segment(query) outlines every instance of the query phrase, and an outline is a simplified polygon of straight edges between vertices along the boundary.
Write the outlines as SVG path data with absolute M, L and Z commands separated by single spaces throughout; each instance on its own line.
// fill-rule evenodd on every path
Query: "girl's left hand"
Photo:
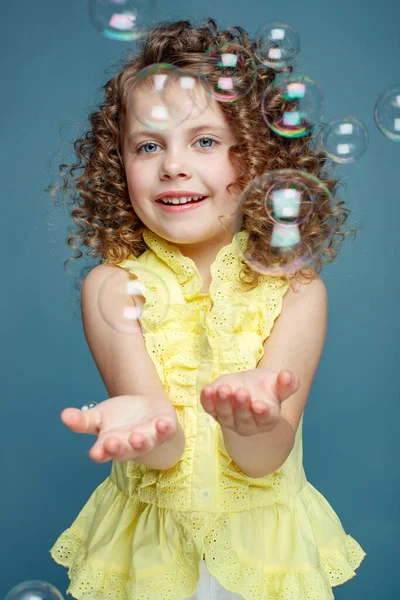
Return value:
M 202 389 L 200 399 L 202 406 L 223 428 L 230 429 L 243 436 L 248 436 L 259 433 L 271 431 L 279 421 L 281 410 L 281 403 L 298 390 L 299 382 L 294 374 L 287 370 L 276 371 L 261 368 L 222 375 Z

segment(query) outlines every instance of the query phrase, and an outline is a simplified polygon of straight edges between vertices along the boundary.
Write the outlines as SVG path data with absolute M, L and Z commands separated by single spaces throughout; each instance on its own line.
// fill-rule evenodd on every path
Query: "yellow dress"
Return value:
M 199 576 L 199 566 L 204 555 L 208 570 L 226 588 L 248 600 L 326 600 L 334 598 L 332 588 L 352 578 L 366 554 L 356 540 L 346 533 L 338 517 L 326 499 L 307 481 L 303 467 L 302 438 L 303 413 L 292 451 L 280 469 L 262 478 L 250 478 L 231 460 L 225 448 L 220 426 L 202 407 L 198 396 L 202 387 L 222 374 L 256 368 L 263 354 L 263 345 L 280 313 L 288 282 L 264 275 L 254 291 L 237 291 L 241 249 L 245 248 L 248 233 L 240 232 L 219 252 L 211 268 L 212 279 L 208 295 L 199 292 L 203 283 L 194 262 L 147 228 L 142 235 L 148 248 L 141 256 L 124 261 L 120 266 L 135 273 L 144 284 L 146 301 L 141 318 L 146 347 L 165 389 L 174 405 L 186 436 L 186 448 L 180 461 L 170 470 L 157 471 L 131 461 L 124 463 L 113 461 L 109 477 L 97 487 L 72 524 L 57 539 L 50 551 L 52 559 L 68 568 L 70 583 L 67 592 L 79 600 L 88 592 L 107 595 L 114 600 L 183 600 L 195 593 Z M 169 294 L 169 309 L 165 312 L 165 300 L 155 284 L 156 279 Z

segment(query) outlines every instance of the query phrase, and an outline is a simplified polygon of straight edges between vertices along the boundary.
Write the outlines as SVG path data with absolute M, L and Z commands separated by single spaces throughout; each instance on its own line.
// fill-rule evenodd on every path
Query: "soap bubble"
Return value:
M 129 267 L 117 271 L 106 278 L 100 288 L 97 299 L 99 310 L 106 323 L 116 331 L 130 335 L 143 334 L 142 321 L 145 316 L 145 306 L 157 304 L 158 309 L 157 315 L 152 317 L 157 321 L 147 319 L 144 329 L 152 331 L 156 327 L 166 318 L 169 307 L 169 292 L 165 283 L 157 274 L 146 268 L 136 261 L 132 261 Z
M 47 582 L 38 580 L 30 580 L 19 584 L 10 590 L 3 600 L 64 600 L 63 595 L 51 584 Z
M 91 21 L 98 31 L 99 31 L 106 37 L 113 40 L 128 42 L 139 39 L 145 35 L 155 20 L 156 0 L 89 0 L 89 14 Z
M 94 402 L 91 402 L 82 406 L 81 409 L 81 411 L 85 411 L 89 410 L 94 407 L 97 406 L 97 403 L 93 401 Z
M 323 149 L 332 160 L 342 164 L 354 162 L 362 156 L 367 149 L 369 137 L 368 132 L 364 124 L 356 117 L 350 115 L 345 117 L 337 117 L 328 122 L 322 134 L 322 141 Z
M 211 48 L 205 52 L 199 64 L 198 71 L 200 75 L 206 78 L 209 84 L 211 93 L 214 99 L 221 102 L 233 102 L 241 99 L 248 94 L 254 85 L 257 75 L 257 68 L 254 60 L 252 54 L 239 44 L 229 42 L 225 42 Z
M 278 74 L 265 91 L 262 98 L 261 109 L 264 120 L 270 129 L 278 135 L 289 138 L 295 138 L 305 136 L 311 132 L 315 124 L 319 122 L 324 110 L 324 100 L 322 92 L 318 84 L 305 75 L 296 73 Z M 277 99 L 285 102 L 279 109 L 275 108 Z
M 235 233 L 240 232 L 243 228 L 243 219 L 265 219 L 265 225 L 259 225 L 265 228 L 265 247 L 274 258 L 268 265 L 263 255 L 257 255 L 250 238 L 247 248 L 242 253 L 243 259 L 256 271 L 264 275 L 281 276 L 292 275 L 298 270 L 311 264 L 334 234 L 334 220 L 323 221 L 325 230 L 322 242 L 311 244 L 309 239 L 302 239 L 302 232 L 307 221 L 311 219 L 318 203 L 331 203 L 332 195 L 324 183 L 312 175 L 296 169 L 284 169 L 266 173 L 250 182 L 239 198 L 239 207 L 235 217 Z
M 382 93 L 379 97 L 375 105 L 374 112 L 375 121 L 380 131 L 387 137 L 392 140 L 397 142 L 400 141 L 400 85 L 395 85 Z
M 134 78 L 128 93 L 128 104 L 130 111 L 134 117 L 148 128 L 154 130 L 167 130 L 179 125 L 190 116 L 196 116 L 205 111 L 210 102 L 210 93 L 207 81 L 188 69 L 182 69 L 168 63 L 158 63 L 142 69 Z
M 279 21 L 271 21 L 262 26 L 254 36 L 260 43 L 255 53 L 257 57 L 262 63 L 266 67 L 279 70 L 287 66 L 300 51 L 300 40 L 297 31 L 287 23 Z

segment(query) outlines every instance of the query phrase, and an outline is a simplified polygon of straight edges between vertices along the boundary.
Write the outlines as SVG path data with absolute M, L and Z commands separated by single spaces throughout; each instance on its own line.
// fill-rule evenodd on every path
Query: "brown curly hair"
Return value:
M 276 78 L 276 72 L 262 64 L 255 53 L 261 41 L 251 39 L 242 27 L 231 27 L 219 33 L 215 19 L 208 18 L 203 26 L 195 27 L 190 21 L 164 22 L 148 31 L 139 43 L 139 51 L 130 54 L 117 74 L 104 84 L 105 102 L 89 115 L 90 128 L 85 135 L 74 142 L 74 148 L 78 161 L 74 164 L 63 164 L 58 167 L 63 179 L 62 191 L 73 189 L 72 204 L 77 204 L 70 214 L 79 231 L 67 237 L 67 244 L 79 254 L 66 260 L 63 265 L 84 255 L 74 243 L 78 240 L 89 248 L 88 255 L 116 265 L 130 256 L 139 256 L 147 247 L 141 235 L 146 227 L 134 212 L 129 197 L 123 161 L 123 134 L 127 108 L 127 96 L 134 77 L 144 68 L 157 63 L 166 63 L 197 71 L 201 60 L 203 72 L 211 82 L 217 75 L 213 66 L 204 62 L 205 53 L 212 47 L 224 43 L 234 43 L 244 47 L 258 65 L 255 82 L 248 94 L 240 101 L 219 103 L 237 141 L 230 149 L 230 158 L 239 176 L 233 184 L 238 192 L 245 189 L 250 182 L 264 173 L 284 169 L 300 170 L 316 178 L 330 192 L 331 198 L 336 197 L 338 179 L 329 178 L 322 171 L 328 159 L 325 153 L 313 147 L 311 134 L 291 139 L 275 134 L 266 125 L 260 108 L 263 95 L 267 87 Z M 317 202 L 309 218 L 303 220 L 300 227 L 302 245 L 310 250 L 318 249 L 311 267 L 297 270 L 288 280 L 300 277 L 310 281 L 320 272 L 322 264 L 331 262 L 336 258 L 339 241 L 334 238 L 358 233 L 355 229 L 345 233 L 340 232 L 350 212 L 343 201 L 333 202 L 323 198 Z M 249 232 L 248 253 L 263 265 L 283 264 L 296 258 L 295 253 L 279 257 L 269 243 L 272 231 L 272 223 L 261 203 L 261 193 L 255 193 L 242 204 L 242 228 Z M 244 285 L 254 289 L 260 275 L 247 262 L 242 261 L 241 279 Z M 281 94 L 269 97 L 266 113 L 270 118 L 281 114 L 286 105 Z M 244 68 L 242 75 L 244 86 L 249 75 L 249 69 Z M 63 167 L 68 167 L 73 186 L 64 173 Z M 54 198 L 56 186 L 52 185 L 47 189 Z M 281 72 L 292 72 L 294 66 L 286 66 Z M 314 189 L 316 196 L 321 195 L 320 190 Z M 75 172 L 81 169 L 82 173 L 76 177 Z

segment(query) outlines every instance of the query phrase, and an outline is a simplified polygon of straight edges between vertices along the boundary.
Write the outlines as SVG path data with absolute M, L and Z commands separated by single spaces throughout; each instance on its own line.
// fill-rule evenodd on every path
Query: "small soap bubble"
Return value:
M 384 91 L 379 97 L 374 108 L 374 116 L 376 124 L 383 135 L 392 140 L 398 142 L 400 141 L 400 85 L 396 85 Z
M 157 314 L 153 314 L 153 321 L 147 318 L 145 330 L 152 330 L 165 320 L 169 309 L 169 291 L 164 281 L 155 273 L 135 261 L 127 268 L 118 270 L 107 277 L 100 287 L 97 300 L 99 310 L 105 322 L 116 331 L 130 335 L 143 334 L 142 321 L 145 317 L 145 304 L 150 306 L 157 304 Z
M 127 42 L 133 41 L 142 38 L 155 20 L 156 0 L 89 0 L 89 14 L 91 21 L 97 30 L 101 32 L 107 38 L 118 41 Z
M 81 411 L 85 411 L 89 410 L 94 407 L 98 405 L 97 404 L 96 402 L 91 402 L 87 404 L 86 404 L 81 407 Z
M 328 122 L 326 128 L 324 128 L 322 136 L 322 145 L 325 152 L 334 162 L 343 164 L 348 163 L 352 163 L 359 159 L 367 149 L 369 137 L 368 132 L 364 124 L 357 118 L 351 115 L 344 117 L 337 117 Z
M 38 580 L 30 580 L 19 584 L 11 589 L 4 598 L 4 600 L 64 600 L 63 595 L 51 584 L 47 582 Z
M 302 230 L 315 211 L 317 202 L 330 202 L 332 198 L 330 191 L 319 179 L 303 171 L 292 169 L 284 169 L 266 173 L 254 179 L 243 192 L 239 200 L 239 207 L 235 217 L 235 234 L 243 229 L 244 219 L 260 219 L 259 229 L 265 228 L 265 254 L 255 247 L 250 238 L 246 249 L 241 252 L 244 260 L 256 271 L 262 274 L 280 277 L 290 275 L 312 263 L 334 233 L 334 223 L 330 221 L 324 222 L 325 234 L 321 243 L 311 246 L 308 238 L 306 242 L 302 236 Z
M 300 51 L 300 41 L 298 33 L 292 26 L 287 23 L 279 21 L 272 21 L 265 24 L 256 32 L 255 37 L 258 42 L 255 54 L 264 66 L 272 69 L 279 70 L 288 65 Z
M 280 136 L 294 138 L 305 136 L 311 132 L 315 124 L 319 123 L 324 110 L 324 99 L 321 89 L 318 84 L 305 75 L 296 73 L 278 74 L 265 91 L 262 98 L 261 109 L 264 120 L 270 129 Z M 276 107 L 277 103 L 281 106 Z
M 148 128 L 152 130 L 166 130 L 177 126 L 191 116 L 198 116 L 206 109 L 210 102 L 210 94 L 208 82 L 197 74 L 188 69 L 182 69 L 168 63 L 158 63 L 144 68 L 135 76 L 129 89 L 127 99 L 130 112 L 135 118 Z
M 209 84 L 209 90 L 213 98 L 221 102 L 234 102 L 241 99 L 248 94 L 254 85 L 257 75 L 257 68 L 252 54 L 242 46 L 235 43 L 226 42 L 210 48 L 205 52 L 199 64 L 198 71 L 200 76 L 205 77 Z

